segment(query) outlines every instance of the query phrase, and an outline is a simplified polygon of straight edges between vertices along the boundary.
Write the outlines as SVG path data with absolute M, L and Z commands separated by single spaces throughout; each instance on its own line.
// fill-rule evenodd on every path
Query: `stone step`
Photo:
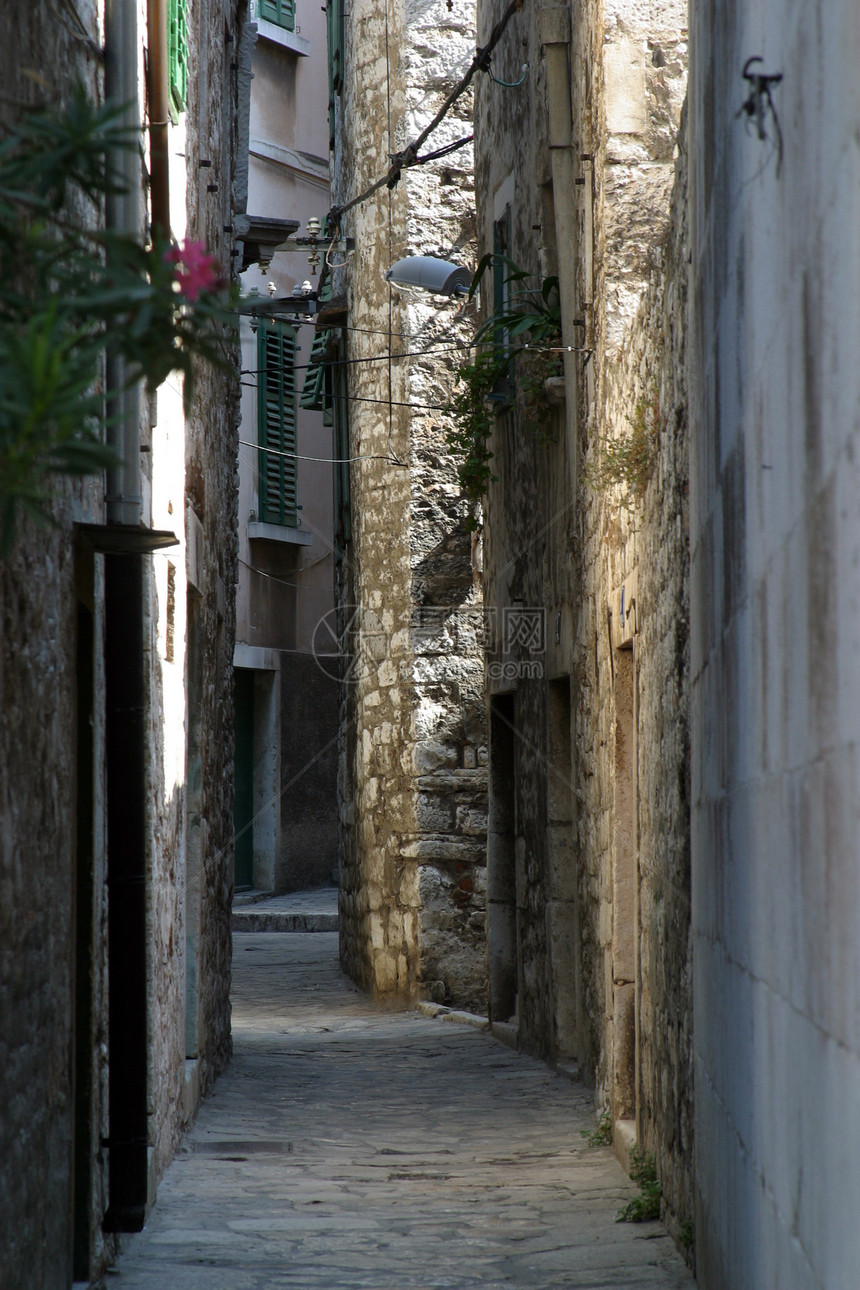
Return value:
M 308 892 L 299 892 L 276 896 L 253 892 L 254 899 L 248 900 L 249 893 L 242 893 L 237 897 L 232 910 L 232 932 L 329 932 L 338 930 L 337 888 L 331 887 Z
M 234 909 L 232 913 L 232 932 L 311 932 L 338 931 L 339 923 L 337 912 L 300 912 L 279 911 L 251 907 L 247 908 Z

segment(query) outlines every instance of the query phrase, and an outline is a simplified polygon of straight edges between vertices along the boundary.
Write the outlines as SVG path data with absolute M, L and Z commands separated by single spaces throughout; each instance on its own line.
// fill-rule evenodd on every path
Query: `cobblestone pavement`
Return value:
M 310 934 L 246 933 L 234 937 L 234 1056 L 159 1187 L 158 1202 L 143 1233 L 131 1238 L 106 1284 L 112 1290 L 408 1290 L 584 1287 L 607 1290 L 693 1287 L 693 1282 L 660 1224 L 617 1224 L 617 1208 L 636 1191 L 606 1148 L 589 1148 L 580 1131 L 594 1128 L 591 1094 L 474 1028 L 414 1013 L 386 1012 L 374 1006 L 339 974 L 335 933 Z

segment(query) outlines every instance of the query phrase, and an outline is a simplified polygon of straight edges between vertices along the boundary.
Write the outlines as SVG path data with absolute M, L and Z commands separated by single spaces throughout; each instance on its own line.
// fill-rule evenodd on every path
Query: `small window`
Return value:
M 258 13 L 261 18 L 269 21 L 291 32 L 295 30 L 295 0 L 259 0 Z
M 511 308 L 509 275 L 511 270 L 509 264 L 511 244 L 511 208 L 507 205 L 502 216 L 493 223 L 493 311 L 496 316 L 501 316 L 509 312 Z M 496 343 L 505 349 L 509 348 L 506 329 L 498 329 Z
M 259 513 L 261 522 L 297 527 L 297 438 L 296 433 L 297 407 L 295 369 L 296 345 L 294 329 L 275 320 L 259 323 L 257 336 L 258 356 Z
M 511 207 L 507 203 L 501 216 L 493 222 L 493 316 L 500 318 L 509 313 L 512 307 L 512 295 L 510 279 L 511 269 Z M 512 359 L 507 375 L 499 381 L 491 397 L 496 403 L 508 403 L 513 395 Z M 507 328 L 498 325 L 493 332 L 493 344 L 497 357 L 503 358 L 509 354 L 510 340 Z
M 168 0 L 167 9 L 168 35 L 168 81 L 170 112 L 174 119 L 185 109 L 187 89 L 188 63 L 188 45 L 187 0 Z

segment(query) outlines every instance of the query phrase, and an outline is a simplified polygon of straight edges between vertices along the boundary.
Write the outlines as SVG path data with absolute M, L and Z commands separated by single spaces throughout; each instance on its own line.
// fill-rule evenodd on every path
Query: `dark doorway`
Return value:
M 234 830 L 235 834 L 234 869 L 234 886 L 236 890 L 250 889 L 253 885 L 254 846 L 254 673 L 251 669 L 235 668 L 234 673 L 235 749 Z
M 90 577 L 79 591 L 89 603 L 79 600 L 77 607 L 76 674 L 77 705 L 76 718 L 76 860 L 74 902 L 75 918 L 74 1037 L 73 1274 L 75 1281 L 89 1281 L 91 1256 L 91 1221 L 90 1206 L 92 1193 L 94 1057 L 95 1039 L 93 1026 L 94 966 L 94 925 L 93 910 L 94 888 L 94 622 L 90 596 L 92 563 L 88 560 Z
M 496 1023 L 516 1023 L 518 1002 L 518 961 L 515 845 L 516 823 L 515 790 L 515 695 L 503 694 L 491 699 L 489 816 L 488 829 L 488 926 L 490 995 L 489 1000 L 490 1020 Z

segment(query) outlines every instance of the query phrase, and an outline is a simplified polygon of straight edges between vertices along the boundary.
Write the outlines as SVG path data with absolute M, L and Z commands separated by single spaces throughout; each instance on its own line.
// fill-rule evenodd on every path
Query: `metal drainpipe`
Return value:
M 570 34 L 571 12 L 569 7 L 552 6 L 538 10 L 539 32 L 545 60 L 556 238 L 563 345 L 578 349 L 584 342 L 582 330 L 572 325 L 576 314 L 577 217 L 572 118 L 570 66 Z M 577 435 L 578 353 L 566 352 L 563 356 L 564 374 L 567 396 L 565 402 L 565 432 L 570 473 L 569 484 L 571 501 L 576 497 L 578 444 Z
M 142 498 L 140 494 L 139 461 L 140 386 L 127 386 L 126 365 L 122 358 L 111 355 L 107 365 L 107 387 L 115 392 L 108 405 L 108 441 L 121 458 L 121 464 L 110 469 L 107 476 L 107 523 L 139 525 L 141 521 Z M 138 100 L 138 37 L 135 5 L 128 0 L 107 0 L 105 11 L 105 97 L 125 106 L 120 124 L 137 135 L 140 131 Z M 125 191 L 109 196 L 106 203 L 106 222 L 109 229 L 137 237 L 141 227 L 141 176 L 139 155 L 135 149 L 118 149 L 113 162 L 120 172 Z
M 152 225 L 153 231 L 165 239 L 170 237 L 168 126 L 169 110 L 168 57 L 168 38 L 166 0 L 147 0 L 148 91 L 150 150 L 150 196 Z
M 105 748 L 107 798 L 109 1118 L 109 1203 L 103 1226 L 109 1231 L 133 1231 L 142 1228 L 148 1201 L 146 855 L 144 597 L 148 581 L 145 554 L 105 554 Z M 139 384 L 128 385 L 126 362 L 113 354 L 107 361 L 107 387 L 114 392 L 108 402 L 108 440 L 122 461 L 107 473 L 107 525 L 141 530 L 141 506 L 139 466 L 141 397 Z M 105 97 L 125 106 L 122 124 L 139 134 L 138 52 L 137 7 L 133 0 L 107 0 L 105 11 Z M 120 149 L 114 159 L 127 191 L 107 198 L 106 223 L 111 230 L 137 237 L 141 229 L 141 173 L 138 149 Z

